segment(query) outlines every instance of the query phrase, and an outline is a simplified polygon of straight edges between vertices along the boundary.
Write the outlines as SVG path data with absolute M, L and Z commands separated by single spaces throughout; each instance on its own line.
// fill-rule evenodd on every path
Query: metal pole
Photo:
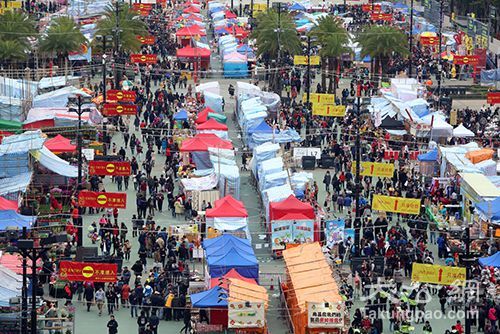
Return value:
M 28 331 L 27 314 L 28 310 L 27 289 L 27 255 L 25 250 L 21 250 L 22 258 L 22 302 L 21 309 L 22 309 L 21 316 L 21 329 L 22 333 L 27 333 Z M 25 241 L 27 238 L 27 228 L 23 226 L 22 233 L 22 237 Z
M 412 59 L 413 39 L 413 16 L 414 4 L 414 0 L 411 0 L 410 9 L 410 26 L 409 35 L 410 33 L 409 40 L 409 66 L 408 77 L 411 78 L 412 76 Z
M 281 32 L 281 2 L 278 2 L 278 29 L 277 34 L 278 46 L 277 59 L 276 76 L 275 80 L 276 80 L 278 94 L 281 98 L 281 81 L 279 77 L 279 67 L 281 63 L 281 40 L 280 36 Z
M 469 263 L 470 255 L 470 225 L 471 224 L 467 223 L 465 237 L 466 238 L 465 242 L 466 250 L 465 248 L 466 254 L 465 252 L 466 258 L 466 282 L 465 291 L 468 291 L 467 287 L 467 283 L 470 278 L 470 267 Z M 467 297 L 464 302 L 465 310 L 465 334 L 471 334 L 471 321 L 469 313 L 470 311 L 470 302 Z M 465 293 L 464 296 L 465 298 Z
M 250 17 L 253 18 L 253 12 L 254 8 L 253 10 L 254 4 L 254 0 L 251 0 L 250 5 Z
M 107 100 L 106 93 L 107 88 L 106 85 L 107 70 L 106 65 L 106 60 L 104 56 L 105 54 L 105 44 L 106 36 L 104 36 L 103 41 L 103 46 L 104 46 L 102 70 L 103 78 L 103 99 L 102 106 L 103 104 L 103 107 Z M 103 120 L 103 151 L 105 157 L 107 154 L 107 126 L 105 122 Z
M 360 255 L 360 236 L 361 222 L 360 207 L 359 203 L 361 183 L 360 176 L 360 161 L 361 157 L 360 138 L 360 128 L 361 118 L 360 120 L 361 112 L 361 91 L 359 85 L 358 88 L 356 106 L 356 116 L 357 122 L 356 130 L 355 153 L 356 164 L 355 175 L 355 189 L 356 187 L 355 196 L 355 221 L 354 225 L 355 233 L 355 238 L 354 242 L 356 249 L 355 255 Z
M 310 100 L 310 67 L 311 47 L 311 38 L 309 35 L 307 38 L 307 70 L 306 74 L 307 80 L 306 84 L 307 94 L 307 108 L 309 108 Z
M 78 170 L 77 187 L 78 191 L 81 188 L 82 184 L 82 151 L 81 130 L 81 122 L 82 108 L 81 110 L 82 104 L 82 100 L 81 95 L 78 95 L 78 129 L 77 134 L 78 156 Z
M 121 89 L 119 88 L 120 80 L 120 73 L 118 67 L 120 66 L 121 58 L 120 60 L 119 49 L 119 44 L 120 24 L 119 19 L 120 11 L 119 4 L 117 0 L 115 3 L 115 17 L 116 21 L 115 34 L 115 62 L 115 89 Z
M 32 258 L 32 286 L 31 293 L 32 291 L 31 316 L 31 333 L 33 334 L 37 334 L 37 314 L 36 309 L 37 311 L 36 295 L 35 291 L 38 284 L 37 273 L 37 251 L 34 247 L 33 249 Z
M 233 10 L 234 6 L 234 0 L 231 0 L 231 10 Z
M 442 34 L 443 18 L 444 0 L 440 0 L 440 6 L 439 33 L 439 46 L 438 51 L 439 49 L 438 62 L 438 70 L 439 72 L 437 77 L 438 79 L 437 93 L 438 97 L 437 109 L 439 109 L 440 105 L 441 91 L 441 85 L 442 55 Z

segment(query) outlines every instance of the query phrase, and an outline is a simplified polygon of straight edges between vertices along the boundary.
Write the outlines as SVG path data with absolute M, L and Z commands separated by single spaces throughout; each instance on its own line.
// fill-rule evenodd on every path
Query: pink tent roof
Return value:
M 291 220 L 295 219 L 299 220 L 304 219 L 315 219 L 314 209 L 310 204 L 302 202 L 291 194 L 288 198 L 281 202 L 270 202 L 270 220 Z
M 235 199 L 230 195 L 229 195 L 215 202 L 215 207 L 211 209 L 206 209 L 206 217 L 212 217 L 210 218 L 217 217 L 248 217 L 248 213 L 242 202 Z
M 17 274 L 22 275 L 23 270 L 22 267 L 22 259 L 21 255 L 17 254 L 12 254 L 2 253 L 1 257 L 0 258 L 0 265 L 1 265 Z M 28 265 L 27 270 L 27 274 L 31 274 L 32 261 L 28 258 L 27 263 Z M 40 260 L 36 262 L 39 265 Z
M 210 133 L 199 133 L 195 137 L 188 139 L 184 140 L 181 145 L 181 151 L 184 152 L 209 151 L 208 150 L 209 147 L 225 149 L 232 149 L 233 147 L 231 142 L 220 138 L 214 134 Z
M 5 198 L 0 196 L 0 210 L 12 210 L 17 211 L 18 209 L 18 203 L 17 201 L 9 200 L 5 199 Z
M 201 111 L 199 112 L 195 121 L 197 124 L 201 124 L 206 122 L 208 118 L 208 114 L 210 113 L 214 113 L 214 112 L 210 107 L 206 107 Z
M 241 54 L 237 52 L 233 52 L 224 56 L 224 62 L 247 62 L 247 56 Z
M 190 6 L 186 8 L 183 11 L 183 13 L 200 13 L 200 9 L 194 6 Z
M 221 287 L 227 290 L 228 288 L 229 279 L 237 279 L 253 284 L 257 284 L 257 282 L 253 279 L 244 277 L 235 270 L 237 269 L 232 268 L 231 270 L 227 272 L 224 276 L 216 278 L 212 278 L 210 281 L 210 287 L 212 288 L 219 285 L 221 279 L 222 281 Z
M 212 117 L 205 122 L 199 125 L 197 125 L 196 129 L 199 130 L 210 130 L 227 131 L 228 129 L 227 125 L 220 123 L 214 119 Z
M 58 134 L 57 136 L 46 141 L 44 144 L 50 151 L 60 153 L 70 152 L 74 152 L 76 149 L 76 145 L 71 144 L 71 140 L 62 136 L 62 135 Z
M 229 19 L 233 18 L 237 18 L 237 15 L 232 12 L 228 10 L 226 10 L 225 13 L 225 18 Z
M 188 46 L 177 50 L 177 57 L 180 58 L 199 58 L 197 57 L 204 58 L 209 58 L 211 54 L 210 50 L 203 48 L 201 48 Z
M 176 36 L 179 37 L 190 36 L 194 36 L 198 35 L 201 36 L 205 36 L 206 34 L 206 32 L 205 31 L 201 29 L 201 27 L 197 25 L 192 25 L 194 26 L 187 26 L 180 29 L 176 32 Z

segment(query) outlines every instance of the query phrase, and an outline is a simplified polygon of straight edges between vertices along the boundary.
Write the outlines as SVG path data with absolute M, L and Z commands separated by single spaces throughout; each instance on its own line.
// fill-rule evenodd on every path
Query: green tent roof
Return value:
M 4 120 L 0 120 L 0 130 L 15 130 L 22 129 L 22 123 L 17 121 Z

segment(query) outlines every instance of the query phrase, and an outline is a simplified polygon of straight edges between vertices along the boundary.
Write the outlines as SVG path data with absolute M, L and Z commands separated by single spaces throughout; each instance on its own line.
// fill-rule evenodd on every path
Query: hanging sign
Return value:
M 156 41 L 155 36 L 151 36 L 152 35 L 148 36 L 137 36 L 137 39 L 142 43 L 140 44 L 147 45 L 154 45 Z
M 264 310 L 265 308 L 264 303 L 260 302 L 255 302 L 236 301 L 228 303 L 228 328 L 263 328 L 265 325 L 265 314 Z
M 360 175 L 363 176 L 389 177 L 392 178 L 394 171 L 394 165 L 390 163 L 369 162 L 363 161 L 360 164 Z M 356 163 L 354 162 L 352 166 L 352 172 L 355 173 L 356 171 Z
M 362 11 L 365 12 L 379 12 L 383 9 L 382 8 L 381 4 L 363 4 L 362 7 Z
M 320 302 L 322 303 L 307 302 L 308 322 L 308 328 L 344 328 L 345 307 L 342 302 L 338 303 Z
M 488 92 L 487 95 L 487 103 L 491 105 L 500 104 L 500 92 Z
M 374 195 L 372 202 L 372 209 L 379 211 L 392 212 L 406 214 L 412 214 L 416 215 L 420 213 L 421 205 L 421 199 L 417 199 L 397 197 L 378 195 Z
M 475 55 L 465 56 L 454 55 L 453 62 L 456 65 L 477 65 L 479 61 L 479 57 Z
M 117 193 L 99 192 L 85 191 L 81 191 L 78 196 L 78 204 L 82 207 L 107 208 L 126 208 L 126 193 Z
M 72 282 L 76 281 L 97 282 L 117 282 L 118 265 L 113 263 L 92 263 L 68 261 L 61 261 L 59 267 L 59 276 L 62 280 L 66 280 Z
M 137 106 L 133 104 L 129 104 L 109 103 L 105 103 L 103 109 L 103 116 L 113 116 L 132 115 L 136 115 L 137 111 Z
M 335 103 L 335 95 L 333 94 L 310 93 L 310 102 L 314 104 L 323 104 L 334 105 Z M 303 101 L 307 101 L 307 94 L 303 94 Z
M 376 12 L 372 12 L 370 18 L 371 20 L 376 21 L 390 21 L 393 19 L 393 15 L 390 13 L 384 13 Z
M 132 54 L 131 53 L 130 58 L 131 63 L 151 64 L 156 64 L 157 62 L 157 55 L 155 54 L 150 54 L 146 55 L 140 54 Z
M 422 36 L 421 35 L 420 40 L 421 45 L 426 46 L 432 46 L 439 45 L 439 38 L 434 36 Z
M 106 93 L 106 99 L 109 101 L 125 102 L 134 103 L 136 99 L 136 92 L 134 91 L 113 90 L 108 90 Z
M 411 274 L 412 281 L 416 282 L 436 284 L 443 285 L 453 285 L 464 286 L 466 281 L 466 268 L 462 267 L 456 267 L 436 265 L 416 263 L 413 263 L 412 268 L 412 276 Z
M 311 57 L 306 56 L 296 55 L 294 57 L 294 65 L 308 65 L 308 59 L 309 57 L 309 65 L 313 66 L 317 66 L 320 65 L 320 57 L 318 56 L 309 56 Z
M 144 10 L 151 11 L 153 7 L 153 5 L 148 3 L 133 3 L 132 5 L 132 9 L 135 11 Z
M 335 245 L 339 243 L 344 240 L 345 223 L 343 219 L 338 219 L 336 220 L 329 220 L 325 221 L 325 232 L 326 246 L 331 248 Z
M 121 161 L 111 162 L 107 161 L 91 160 L 88 165 L 90 175 L 97 175 L 102 176 L 106 175 L 117 176 L 131 176 L 131 167 L 130 162 L 125 161 Z
M 346 106 L 340 105 L 335 105 L 317 104 L 313 104 L 312 113 L 313 115 L 331 117 L 344 117 L 346 112 Z

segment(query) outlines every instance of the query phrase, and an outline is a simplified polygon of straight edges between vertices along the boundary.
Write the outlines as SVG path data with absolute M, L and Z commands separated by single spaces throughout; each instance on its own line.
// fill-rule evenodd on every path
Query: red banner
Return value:
M 372 12 L 371 15 L 371 20 L 378 21 L 390 21 L 393 19 L 393 15 L 390 13 L 382 13 Z
M 157 61 L 157 55 L 155 54 L 150 54 L 146 55 L 140 54 L 131 54 L 130 57 L 131 63 L 138 63 L 151 64 L 155 64 Z
M 147 16 L 149 15 L 151 11 L 150 10 L 142 9 L 140 10 L 135 11 L 141 16 Z
M 377 4 L 371 5 L 373 4 L 363 4 L 362 7 L 362 11 L 365 12 L 377 12 L 377 13 L 381 11 L 382 9 L 381 4 Z M 373 7 L 373 11 L 372 9 Z
M 137 36 L 137 39 L 142 43 L 140 44 L 150 45 L 154 45 L 156 41 L 155 38 L 155 36 Z
M 117 176 L 131 176 L 131 167 L 130 162 L 118 161 L 114 162 L 104 161 L 90 160 L 88 166 L 90 175 L 97 175 L 102 176 L 106 175 Z
M 454 55 L 453 62 L 456 65 L 477 65 L 479 61 L 479 60 L 478 56 L 464 56 Z
M 439 38 L 437 37 L 421 36 L 420 38 L 420 42 L 422 46 L 432 46 L 439 45 Z
M 72 282 L 75 281 L 98 282 L 117 282 L 118 266 L 119 265 L 110 263 L 91 263 L 67 261 L 61 261 L 59 265 L 59 275 L 60 279 Z
M 78 201 L 79 205 L 83 207 L 106 208 L 126 208 L 126 193 L 117 193 L 99 192 L 85 191 L 81 191 L 78 197 Z
M 151 11 L 153 7 L 153 5 L 152 4 L 140 3 L 133 3 L 132 5 L 132 9 L 135 11 L 144 10 Z
M 500 92 L 488 92 L 487 95 L 487 103 L 491 105 L 500 104 Z
M 105 103 L 102 112 L 103 112 L 103 116 L 111 116 L 132 115 L 136 115 L 137 111 L 137 106 L 133 104 L 129 104 L 109 103 Z
M 107 101 L 111 101 L 124 102 L 134 103 L 136 99 L 136 92 L 134 91 L 111 90 L 110 90 L 109 89 L 106 93 L 106 97 Z

